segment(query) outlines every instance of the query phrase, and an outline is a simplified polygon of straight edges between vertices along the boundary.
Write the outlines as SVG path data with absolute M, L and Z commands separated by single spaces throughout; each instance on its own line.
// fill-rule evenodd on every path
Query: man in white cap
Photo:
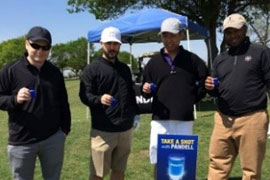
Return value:
M 133 89 L 133 84 L 129 67 L 125 64 L 119 61 L 117 57 L 121 44 L 121 35 L 119 30 L 114 27 L 107 27 L 102 32 L 100 41 L 103 52 L 102 57 L 85 67 L 81 77 L 80 90 L 79 94 L 82 102 L 90 108 L 92 121 L 91 136 L 91 161 L 90 180 L 102 180 L 111 170 L 111 180 L 123 180 L 128 158 L 131 148 L 133 120 L 138 111 L 135 98 L 135 93 Z
M 159 54 L 152 57 L 144 69 L 143 78 L 143 85 L 142 89 L 143 95 L 147 98 L 153 97 L 152 110 L 151 132 L 150 139 L 150 163 L 156 165 L 157 161 L 157 138 L 158 134 L 192 134 L 193 130 L 194 117 L 193 116 L 193 105 L 203 98 L 206 93 L 204 86 L 204 82 L 207 75 L 207 69 L 204 62 L 196 55 L 186 50 L 181 46 L 179 44 L 183 37 L 180 21 L 176 18 L 168 18 L 162 22 L 160 34 L 164 47 L 161 49 Z M 156 169 L 155 171 L 155 177 L 156 175 Z
M 215 123 L 210 144 L 209 153 L 210 163 L 209 165 L 208 180 L 227 180 L 237 155 L 239 154 L 240 158 L 241 166 L 243 173 L 243 180 L 261 180 L 261 169 L 266 147 L 268 123 L 267 102 L 267 94 L 270 90 L 270 50 L 264 46 L 256 44 L 252 44 L 247 36 L 247 26 L 245 18 L 239 14 L 232 14 L 223 21 L 223 30 L 226 42 L 228 45 L 229 49 L 216 57 L 213 66 L 213 75 L 206 78 L 205 85 L 206 89 L 209 90 L 209 94 L 217 97 L 218 110 L 214 115 Z M 220 82 L 215 86 L 213 77 L 216 77 Z

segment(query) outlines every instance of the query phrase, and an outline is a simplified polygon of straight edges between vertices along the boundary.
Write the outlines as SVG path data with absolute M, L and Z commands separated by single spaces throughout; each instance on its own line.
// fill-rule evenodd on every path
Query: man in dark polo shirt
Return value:
M 64 145 L 66 136 L 70 130 L 71 118 L 66 88 L 65 87 L 63 76 L 59 69 L 47 61 L 51 46 L 52 41 L 50 32 L 46 29 L 42 27 L 33 27 L 28 33 L 26 37 L 25 44 L 26 52 L 24 56 L 18 60 L 10 63 L 3 67 L 0 72 L 0 109 L 8 111 L 9 117 L 9 132 L 8 153 L 10 165 L 14 180 L 32 180 L 33 178 L 36 159 L 38 157 L 40 161 L 43 178 L 46 180 L 59 180 L 64 156 Z
M 209 153 L 210 163 L 209 165 L 208 180 L 228 180 L 234 161 L 239 153 L 243 175 L 242 180 L 260 180 L 262 163 L 265 155 L 268 125 L 267 100 L 267 94 L 270 90 L 270 50 L 265 46 L 257 44 L 251 43 L 247 34 L 247 24 L 245 19 L 242 15 L 235 13 L 227 17 L 223 23 L 223 30 L 226 42 L 228 45 L 229 49 L 215 58 L 213 65 L 213 75 L 206 78 L 205 85 L 206 89 L 209 90 L 209 94 L 217 97 L 218 110 L 214 115 L 215 123 L 210 143 Z M 214 78 L 218 79 L 219 83 L 214 86 Z
M 157 55 L 153 56 L 146 66 L 143 73 L 143 85 L 142 89 L 143 95 L 147 98 L 153 97 L 152 108 L 153 116 L 152 114 L 150 143 L 150 160 L 151 164 L 157 164 L 157 138 L 158 134 L 193 134 L 193 128 L 194 119 L 193 114 L 193 105 L 202 99 L 206 93 L 204 86 L 204 81 L 207 75 L 207 69 L 204 62 L 196 55 L 186 50 L 182 46 L 178 45 L 183 38 L 183 34 L 180 21 L 176 18 L 172 17 L 173 18 L 168 18 L 163 21 L 161 26 L 160 35 L 164 46 Z
M 81 76 L 80 95 L 81 101 L 90 108 L 91 114 L 91 165 L 90 180 L 102 180 L 109 172 L 111 176 L 111 180 L 123 180 L 125 175 L 125 171 L 129 154 L 131 149 L 132 131 L 134 118 L 138 111 L 135 98 L 135 94 L 130 70 L 128 66 L 118 60 L 117 56 L 119 52 L 121 44 L 121 35 L 119 29 L 112 27 L 107 27 L 102 31 L 100 43 L 102 47 L 103 53 L 101 57 L 89 65 L 86 66 Z

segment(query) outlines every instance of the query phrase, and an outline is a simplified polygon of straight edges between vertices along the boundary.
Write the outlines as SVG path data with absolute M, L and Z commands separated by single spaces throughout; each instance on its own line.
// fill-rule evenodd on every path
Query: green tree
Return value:
M 23 54 L 25 51 L 25 39 L 22 35 L 21 37 L 16 38 L 5 41 L 4 40 L 1 44 L 0 42 L 0 68 L 6 64 L 19 58 L 23 56 Z
M 102 57 L 102 52 L 103 54 L 102 49 L 101 47 L 99 50 L 92 53 L 91 58 L 91 62 L 97 60 L 101 55 Z
M 266 0 L 188 0 L 190 1 L 182 0 L 172 0 L 168 1 L 164 0 L 138 0 L 120 1 L 106 0 L 108 1 L 100 0 L 68 0 L 68 5 L 70 6 L 69 13 L 78 12 L 87 10 L 90 13 L 94 14 L 97 18 L 102 20 L 110 18 L 118 17 L 124 13 L 129 9 L 140 9 L 147 6 L 150 7 L 158 7 L 166 9 L 173 12 L 187 16 L 191 20 L 205 27 L 209 30 L 210 36 L 210 46 L 207 44 L 208 40 L 205 40 L 208 50 L 211 48 L 212 54 L 208 53 L 208 64 L 210 57 L 214 58 L 217 54 L 218 50 L 216 42 L 216 30 L 221 24 L 224 18 L 228 15 L 234 12 L 244 12 L 248 7 L 252 7 L 259 4 L 269 4 L 269 0 L 265 1 Z
M 126 51 L 120 51 L 117 57 L 118 57 L 119 61 L 120 61 L 128 65 L 130 64 L 130 59 L 131 57 L 132 67 L 132 71 L 137 71 L 138 69 L 138 65 L 137 60 L 133 55 Z M 102 57 L 102 49 L 100 48 L 99 50 L 93 53 L 92 60 L 93 61 L 97 60 L 101 55 Z
M 133 73 L 135 70 L 136 72 L 138 68 L 137 65 L 137 61 L 135 57 L 133 55 L 126 51 L 120 51 L 120 53 L 118 55 L 119 60 L 125 63 L 126 64 L 127 64 L 131 66 L 132 68 Z M 130 60 L 132 64 L 130 65 Z
M 76 75 L 74 76 L 78 76 L 83 69 L 87 63 L 87 42 L 86 38 L 83 37 L 79 38 L 79 39 L 65 43 L 57 44 L 53 46 L 51 54 L 51 61 L 58 67 L 63 71 L 64 69 L 69 68 Z M 92 43 L 90 46 L 91 52 L 94 52 L 94 48 Z
M 57 44 L 52 47 L 51 54 L 51 59 L 50 61 L 54 64 L 63 72 L 65 70 L 63 69 L 67 67 L 67 60 L 69 56 L 67 51 L 66 44 L 64 43 L 59 43 L 61 44 Z
M 251 19 L 249 20 L 250 24 L 249 23 L 250 29 L 250 35 L 253 41 L 258 42 L 264 45 L 268 45 L 270 48 L 270 1 L 269 4 L 261 4 L 257 6 L 257 7 L 250 10 L 250 11 L 253 16 L 250 16 Z
M 66 45 L 66 50 L 68 58 L 67 59 L 67 67 L 70 67 L 72 72 L 74 72 L 77 77 L 86 65 L 87 63 L 87 42 L 86 38 L 82 37 L 77 40 L 69 42 Z M 92 46 L 92 50 L 93 52 L 93 48 Z

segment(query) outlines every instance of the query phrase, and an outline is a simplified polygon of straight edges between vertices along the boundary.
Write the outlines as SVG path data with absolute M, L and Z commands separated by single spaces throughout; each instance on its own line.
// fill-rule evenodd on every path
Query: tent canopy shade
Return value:
M 131 44 L 135 43 L 156 42 L 160 42 L 160 38 L 157 33 L 160 31 L 160 27 L 163 20 L 170 17 L 175 17 L 179 19 L 181 23 L 182 28 L 190 30 L 190 35 L 189 39 L 204 39 L 208 37 L 208 33 L 207 29 L 191 21 L 189 21 L 187 17 L 162 9 L 144 9 L 135 13 L 126 15 L 115 20 L 109 21 L 104 22 L 99 26 L 90 30 L 88 33 L 88 42 L 99 42 L 102 30 L 107 27 L 112 26 L 116 27 L 120 30 L 122 38 L 122 42 Z

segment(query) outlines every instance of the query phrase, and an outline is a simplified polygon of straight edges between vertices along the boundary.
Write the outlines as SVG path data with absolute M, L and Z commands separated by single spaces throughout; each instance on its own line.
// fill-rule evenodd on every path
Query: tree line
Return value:
M 209 32 L 210 44 L 208 44 L 208 39 L 204 39 L 208 50 L 208 64 L 211 64 L 210 59 L 214 59 L 220 51 L 224 51 L 225 47 L 224 39 L 218 49 L 217 44 L 216 32 L 221 32 L 222 23 L 225 17 L 232 13 L 237 12 L 242 14 L 247 18 L 251 40 L 265 45 L 270 46 L 270 0 L 187 0 L 172 0 L 168 1 L 160 0 L 143 0 L 119 1 L 77 0 L 67 0 L 69 8 L 68 11 L 71 13 L 77 13 L 81 11 L 87 11 L 92 14 L 94 14 L 96 18 L 101 20 L 117 18 L 123 14 L 128 10 L 135 10 L 148 7 L 156 7 L 163 8 L 176 13 L 187 16 L 192 21 L 207 28 Z M 63 71 L 66 68 L 70 68 L 75 75 L 79 75 L 83 68 L 87 63 L 87 42 L 86 38 L 79 38 L 77 40 L 54 45 L 51 52 L 51 56 L 50 60 Z M 8 40 L 0 43 L 0 68 L 5 64 L 21 56 L 25 50 L 24 45 L 24 36 L 17 38 Z M 130 54 L 127 52 L 120 52 L 119 59 L 129 65 Z M 91 43 L 91 60 L 95 60 L 101 54 L 101 50 L 95 51 L 93 46 Z M 132 55 L 132 67 L 137 68 L 137 62 Z M 211 54 L 209 53 L 211 48 Z
M 51 50 L 50 55 L 48 60 L 58 67 L 63 73 L 65 69 L 70 69 L 75 76 L 79 76 L 83 69 L 87 64 L 87 38 L 81 37 L 76 40 L 67 42 L 65 43 L 61 43 L 53 45 Z M 25 47 L 25 36 L 20 37 L 1 42 L 0 45 L 0 69 L 6 64 L 19 58 L 26 52 Z M 130 55 L 132 59 L 132 66 L 136 72 L 137 66 L 137 62 L 135 58 L 130 53 L 125 51 L 121 51 L 118 56 L 119 60 L 127 64 L 131 63 L 130 62 Z M 100 49 L 96 51 L 93 44 L 91 42 L 90 46 L 91 52 L 90 57 L 91 61 L 95 60 L 102 55 L 102 50 Z
M 69 7 L 68 11 L 71 13 L 77 13 L 83 11 L 87 11 L 92 14 L 94 14 L 96 18 L 101 20 L 117 18 L 123 14 L 128 10 L 131 11 L 149 7 L 150 8 L 156 7 L 165 9 L 172 12 L 187 16 L 192 21 L 208 29 L 210 38 L 210 45 L 207 38 L 205 41 L 208 51 L 208 64 L 210 64 L 210 57 L 215 58 L 220 51 L 225 51 L 225 46 L 224 39 L 219 49 L 217 45 L 217 38 L 216 33 L 221 31 L 222 23 L 226 16 L 236 12 L 244 15 L 249 23 L 250 29 L 253 34 L 254 41 L 262 43 L 266 45 L 270 45 L 270 4 L 270 0 L 133 0 L 125 1 L 127 0 L 117 1 L 109 0 L 105 1 L 95 0 L 68 0 L 67 2 Z M 210 55 L 210 48 L 212 53 Z

